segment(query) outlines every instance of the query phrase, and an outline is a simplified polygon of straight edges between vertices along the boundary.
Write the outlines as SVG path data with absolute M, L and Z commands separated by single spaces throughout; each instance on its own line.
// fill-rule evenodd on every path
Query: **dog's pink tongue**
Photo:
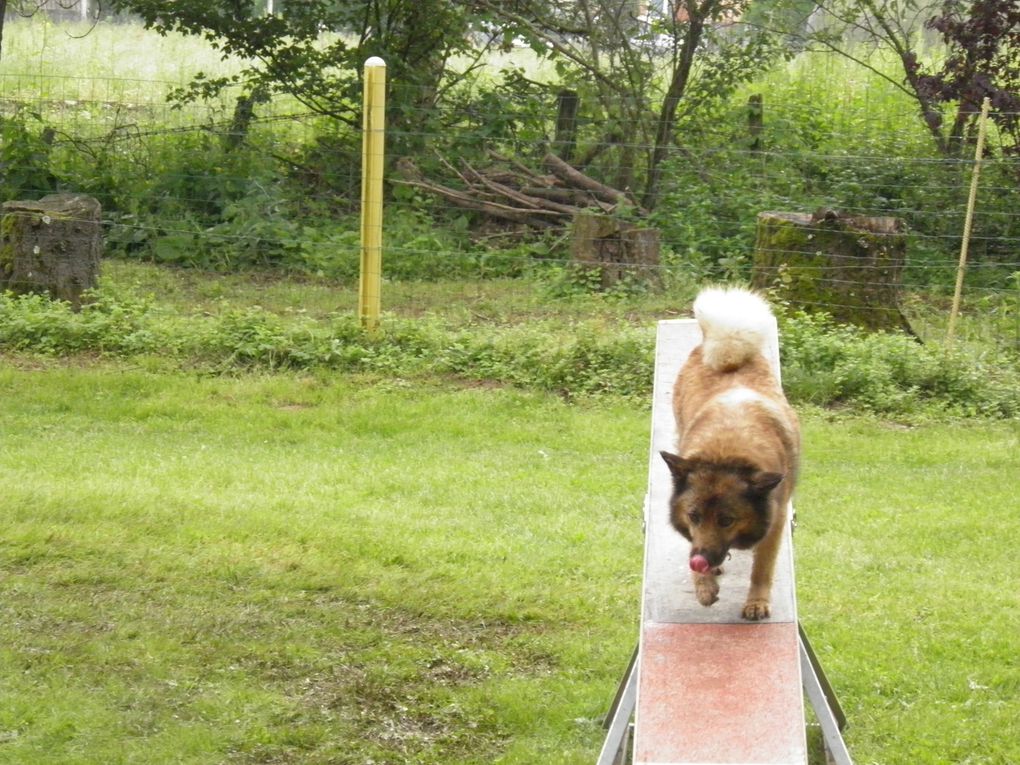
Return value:
M 689 563 L 691 570 L 703 574 L 707 573 L 711 568 L 709 561 L 704 556 L 697 554 L 690 558 Z

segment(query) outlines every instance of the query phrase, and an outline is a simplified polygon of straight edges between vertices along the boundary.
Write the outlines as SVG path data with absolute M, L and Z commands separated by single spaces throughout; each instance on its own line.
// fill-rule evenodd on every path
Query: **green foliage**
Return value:
M 7 200 L 24 198 L 35 199 L 57 190 L 58 178 L 52 171 L 51 160 L 53 130 L 44 125 L 38 113 L 23 113 L 12 117 L 0 117 L 0 200 Z
M 73 312 L 69 305 L 38 294 L 15 296 L 8 294 L 0 297 L 0 346 L 10 350 L 35 352 L 49 355 L 85 353 L 130 356 L 135 354 L 157 352 L 167 336 L 150 314 L 151 301 L 130 296 L 115 297 L 107 294 L 96 294 L 84 304 L 80 313 Z
M 548 327 L 520 327 L 498 333 L 460 332 L 441 342 L 437 352 L 437 369 L 471 378 L 476 377 L 559 393 L 567 397 L 607 393 L 625 396 L 639 396 L 649 389 L 652 350 L 647 341 L 647 333 L 633 331 L 610 334 L 593 325 L 573 327 L 571 332 L 553 334 Z
M 648 293 L 656 288 L 656 283 L 650 282 L 645 275 L 626 275 L 608 288 L 603 285 L 601 268 L 575 263 L 558 263 L 534 269 L 534 274 L 543 288 L 543 292 L 553 299 L 566 299 L 595 296 L 605 300 L 616 301 L 623 301 L 634 296 Z
M 361 71 L 368 56 L 382 56 L 388 67 L 388 122 L 400 154 L 422 144 L 422 136 L 431 131 L 435 98 L 451 57 L 468 49 L 467 34 L 468 14 L 462 7 L 439 0 L 378 0 L 369 5 L 323 0 L 287 4 L 286 11 L 266 16 L 264 3 L 227 1 L 181 0 L 170 7 L 160 0 L 113 0 L 112 8 L 136 13 L 147 27 L 162 35 L 177 32 L 201 37 L 225 55 L 246 62 L 242 70 L 232 74 L 200 73 L 188 86 L 175 93 L 180 102 L 217 97 L 229 86 L 240 85 L 247 94 L 286 94 L 313 111 L 352 126 L 360 125 Z
M 750 274 L 750 260 L 748 255 L 754 244 L 756 217 L 758 212 L 787 206 L 777 194 L 754 178 L 753 168 L 748 168 L 741 149 L 711 151 L 705 157 L 706 163 L 717 170 L 710 173 L 699 174 L 697 167 L 687 159 L 670 160 L 665 171 L 670 180 L 662 195 L 662 201 L 651 220 L 662 232 L 662 239 L 670 245 L 667 265 L 675 264 L 697 281 L 722 280 L 745 280 Z M 723 166 L 727 166 L 727 172 L 717 172 Z
M 825 315 L 810 315 L 799 312 L 785 317 L 781 324 L 781 352 L 784 385 L 792 399 L 829 406 L 851 406 L 855 409 L 896 416 L 973 416 L 1020 417 L 1020 389 L 1015 372 L 1001 362 L 992 364 L 970 355 L 948 353 L 941 348 L 924 345 L 903 334 L 872 333 L 847 325 L 838 325 Z
M 645 399 L 650 393 L 654 337 L 651 331 L 613 320 L 536 318 L 505 326 L 488 321 L 451 323 L 437 316 L 414 319 L 386 318 L 378 335 L 364 333 L 353 316 L 329 313 L 317 318 L 298 308 L 272 311 L 249 302 L 184 315 L 123 287 L 105 285 L 78 314 L 65 305 L 36 295 L 0 297 L 0 349 L 49 355 L 92 354 L 129 358 L 159 355 L 167 363 L 222 373 L 236 370 L 327 369 L 405 377 L 453 376 L 560 393 L 566 397 L 609 395 Z M 781 320 L 783 384 L 794 402 L 840 407 L 907 420 L 946 417 L 1020 417 L 1020 364 L 1004 354 L 992 359 L 964 349 L 952 354 L 899 334 L 872 334 L 822 317 L 789 312 Z M 597 314 L 616 304 L 627 306 L 626 296 L 579 294 L 553 299 L 541 283 L 546 299 L 582 303 Z
M 77 179 L 79 188 L 98 197 L 104 206 L 107 253 L 165 264 L 225 272 L 260 268 L 350 280 L 359 277 L 359 221 L 342 198 L 335 201 L 329 185 L 341 179 L 308 175 L 306 167 L 335 165 L 323 155 L 335 144 L 318 141 L 294 151 L 297 161 L 289 173 L 284 173 L 272 147 L 273 135 L 251 133 L 243 144 L 228 149 L 211 130 L 166 135 L 151 139 L 142 155 L 124 152 L 122 143 L 114 140 L 93 144 L 87 153 L 61 152 L 58 162 L 62 173 Z M 470 244 L 470 220 L 464 215 L 453 217 L 404 187 L 394 189 L 394 204 L 406 208 L 404 214 L 389 216 L 385 232 L 385 273 L 389 279 L 430 280 L 460 276 L 497 277 L 524 273 L 529 257 L 521 253 L 537 245 L 524 243 L 517 251 L 503 252 Z M 308 195 L 310 182 L 318 195 Z
M 432 144 L 436 151 L 468 160 L 485 159 L 487 151 L 493 150 L 531 162 L 537 162 L 548 148 L 550 121 L 559 88 L 555 84 L 536 82 L 520 67 L 508 66 L 494 75 L 465 77 L 447 94 L 443 105 L 442 130 L 433 137 Z M 420 167 L 429 173 L 440 170 L 438 163 L 426 153 L 416 157 Z
M 716 73 L 729 84 L 700 88 L 701 77 L 716 76 L 701 69 L 678 116 L 683 141 L 665 162 L 660 198 L 650 221 L 662 231 L 666 280 L 748 279 L 756 214 L 769 209 L 808 211 L 823 205 L 852 213 L 897 215 L 906 221 L 911 238 L 906 276 L 909 285 L 949 287 L 962 224 L 968 167 L 939 160 L 908 99 L 880 76 L 866 74 L 831 56 L 806 54 L 724 99 L 742 80 L 733 70 Z M 252 123 L 239 143 L 224 141 L 224 100 L 196 130 L 156 124 L 135 137 L 134 111 L 103 108 L 89 128 L 107 131 L 85 138 L 28 112 L 1 121 L 4 194 L 15 196 L 19 187 L 44 192 L 59 185 L 95 195 L 104 205 L 108 252 L 163 263 L 226 271 L 255 267 L 349 279 L 357 274 L 358 125 L 323 117 L 308 122 Z M 549 147 L 555 94 L 563 84 L 574 84 L 582 94 L 578 153 L 588 154 L 592 173 L 637 189 L 636 153 L 652 139 L 599 99 L 609 98 L 618 110 L 639 106 L 607 94 L 564 64 L 559 82 L 514 68 L 451 79 L 425 136 L 451 160 L 479 161 L 493 147 L 535 166 Z M 498 250 L 473 244 L 481 220 L 473 214 L 452 212 L 446 203 L 395 183 L 388 188 L 386 276 L 395 280 L 528 274 L 531 250 L 542 260 L 541 248 L 527 243 Z M 1009 164 L 991 161 L 984 166 L 972 258 L 987 265 L 971 273 L 968 284 L 1000 287 L 1008 273 L 994 264 L 1012 262 L 1017 187 Z M 762 153 L 750 154 L 745 96 L 765 91 Z M 550 273 L 553 294 L 587 289 L 568 268 Z M 450 172 L 432 152 L 416 152 L 414 159 L 429 175 Z M 216 7 L 185 4 L 179 13 L 213 13 Z M 880 70 L 896 64 L 870 60 Z M 252 25 L 276 23 L 259 16 Z M 299 137 L 296 123 L 308 129 Z
M 661 203 L 652 217 L 675 256 L 705 279 L 749 279 L 757 213 L 770 210 L 809 212 L 823 206 L 852 214 L 894 216 L 905 221 L 910 240 L 905 282 L 915 286 L 950 285 L 963 222 L 971 168 L 940 156 L 914 115 L 911 101 L 878 75 L 866 76 L 832 57 L 807 54 L 742 91 L 714 121 L 693 120 L 686 134 L 684 148 L 667 160 Z M 972 254 L 988 266 L 969 275 L 970 284 L 1001 286 L 1012 269 L 1016 196 L 1015 169 L 1007 162 L 989 162 L 983 167 L 977 229 Z M 752 94 L 764 94 L 764 125 L 759 152 L 752 152 L 745 99 Z

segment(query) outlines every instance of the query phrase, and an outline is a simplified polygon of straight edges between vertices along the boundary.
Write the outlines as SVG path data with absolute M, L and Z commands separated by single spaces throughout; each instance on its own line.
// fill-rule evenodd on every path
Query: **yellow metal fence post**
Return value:
M 365 62 L 364 77 L 364 98 L 361 214 L 361 249 L 359 303 L 359 315 L 362 327 L 370 332 L 378 330 L 381 307 L 381 277 L 383 210 L 383 175 L 385 132 L 385 100 L 386 64 L 380 57 L 371 57 Z

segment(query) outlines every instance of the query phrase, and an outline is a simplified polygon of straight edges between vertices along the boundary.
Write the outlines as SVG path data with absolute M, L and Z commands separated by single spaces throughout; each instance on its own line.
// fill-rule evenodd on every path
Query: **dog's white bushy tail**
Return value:
M 756 354 L 762 353 L 774 323 L 772 311 L 766 301 L 757 294 L 741 288 L 706 288 L 700 292 L 694 303 L 693 310 L 704 335 L 702 350 L 703 360 L 708 367 L 718 371 L 732 370 L 745 363 Z

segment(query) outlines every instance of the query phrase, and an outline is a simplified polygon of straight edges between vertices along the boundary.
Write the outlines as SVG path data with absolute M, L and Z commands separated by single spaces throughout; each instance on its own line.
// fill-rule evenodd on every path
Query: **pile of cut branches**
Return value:
M 580 211 L 596 211 L 610 215 L 626 207 L 641 215 L 647 214 L 630 194 L 608 186 L 592 178 L 551 153 L 545 156 L 542 163 L 545 172 L 539 172 L 514 159 L 490 152 L 489 156 L 494 164 L 479 170 L 463 159 L 459 168 L 441 157 L 441 164 L 450 172 L 450 182 L 457 178 L 458 187 L 427 179 L 411 158 L 402 158 L 396 163 L 401 183 L 426 190 L 458 207 L 479 212 L 497 219 L 539 228 L 555 228 L 567 226 Z

